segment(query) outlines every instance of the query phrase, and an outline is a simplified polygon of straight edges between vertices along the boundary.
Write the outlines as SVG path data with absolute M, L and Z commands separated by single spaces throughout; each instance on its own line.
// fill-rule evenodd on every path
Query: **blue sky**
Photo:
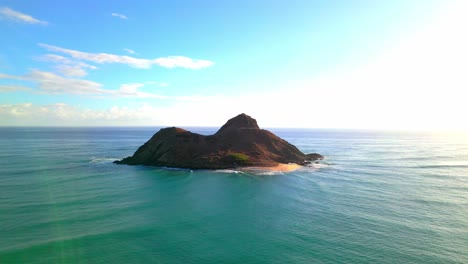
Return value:
M 94 126 L 99 125 L 182 125 L 219 126 L 232 116 L 244 112 L 258 119 L 262 127 L 310 127 L 404 129 L 468 129 L 459 121 L 468 110 L 463 99 L 468 83 L 466 79 L 467 43 L 466 20 L 467 2 L 453 0 L 355 1 L 140 1 L 133 3 L 126 1 L 0 1 L 0 18 L 0 125 Z

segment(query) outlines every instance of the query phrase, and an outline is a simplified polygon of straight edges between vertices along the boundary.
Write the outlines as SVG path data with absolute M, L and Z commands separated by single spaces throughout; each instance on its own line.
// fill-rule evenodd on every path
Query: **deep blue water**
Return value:
M 205 171 L 173 170 L 151 167 L 116 165 L 111 161 L 130 155 L 156 132 L 158 128 L 0 128 L 0 263 L 468 263 L 468 135 L 362 131 L 272 129 L 276 133 L 305 152 L 319 152 L 327 157 L 322 165 L 292 172 L 256 175 L 229 171 Z M 196 132 L 207 134 L 215 131 L 210 128 L 194 128 Z

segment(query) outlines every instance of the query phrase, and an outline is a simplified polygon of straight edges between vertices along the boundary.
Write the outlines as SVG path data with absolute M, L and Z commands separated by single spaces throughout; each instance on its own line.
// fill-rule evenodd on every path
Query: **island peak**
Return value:
M 255 119 L 244 113 L 242 113 L 230 119 L 220 128 L 216 134 L 218 134 L 234 129 L 260 129 Z

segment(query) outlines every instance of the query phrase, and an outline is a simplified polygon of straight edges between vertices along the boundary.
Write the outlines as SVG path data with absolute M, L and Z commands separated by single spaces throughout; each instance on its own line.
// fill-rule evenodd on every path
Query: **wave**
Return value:
M 119 159 L 120 158 L 113 158 L 97 157 L 93 157 L 90 161 L 89 163 L 99 163 L 97 164 L 104 163 L 111 163 Z
M 140 165 L 138 166 L 145 167 L 160 169 L 168 171 L 186 171 L 193 172 L 193 170 L 188 168 L 169 167 L 163 166 L 162 167 L 156 166 L 153 167 L 153 166 Z
M 452 165 L 425 165 L 413 166 L 410 168 L 425 169 L 445 169 L 450 168 L 454 169 L 459 168 L 468 168 L 468 164 L 454 164 Z
M 331 165 L 333 164 L 323 163 L 313 163 L 311 164 L 310 164 L 306 166 L 307 168 L 318 169 L 326 168 L 330 166 Z
M 221 169 L 219 170 L 214 170 L 214 172 L 220 173 L 235 174 L 244 174 L 244 172 L 239 170 L 229 169 Z

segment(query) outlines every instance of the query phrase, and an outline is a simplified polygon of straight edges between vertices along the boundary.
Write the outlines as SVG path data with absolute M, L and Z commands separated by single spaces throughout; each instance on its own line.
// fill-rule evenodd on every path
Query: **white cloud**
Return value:
M 38 44 L 42 47 L 50 51 L 58 52 L 66 54 L 76 59 L 88 61 L 101 64 L 108 63 L 117 63 L 126 64 L 133 67 L 138 68 L 151 68 L 151 60 L 134 58 L 133 57 L 116 55 L 112 54 L 102 53 L 88 53 L 74 50 L 66 49 L 59 47 L 46 44 Z
M 116 13 L 112 13 L 111 15 L 115 17 L 119 17 L 118 18 L 127 20 L 129 18 L 127 16 L 122 14 Z
M 195 69 L 205 68 L 210 66 L 213 65 L 213 62 L 206 60 L 194 60 L 190 58 L 182 56 L 170 56 L 163 58 L 159 58 L 152 60 L 152 63 L 163 67 L 170 68 L 180 67 L 184 68 Z
M 41 43 L 40 46 L 50 51 L 66 54 L 76 59 L 88 61 L 101 64 L 110 63 L 115 63 L 126 64 L 135 68 L 143 68 L 147 69 L 152 67 L 152 65 L 157 65 L 162 67 L 171 68 L 178 67 L 192 69 L 200 69 L 208 67 L 214 64 L 212 61 L 206 60 L 194 59 L 182 56 L 173 56 L 151 59 L 143 59 L 126 56 L 117 55 L 105 53 L 88 53 L 59 47 Z
M 4 7 L 0 8 L 0 16 L 6 19 L 11 20 L 17 22 L 19 22 L 31 24 L 37 24 L 46 25 L 49 23 L 48 22 L 37 19 L 29 15 L 19 12 L 7 7 Z
M 137 54 L 135 51 L 127 48 L 124 48 L 125 51 L 130 54 Z

